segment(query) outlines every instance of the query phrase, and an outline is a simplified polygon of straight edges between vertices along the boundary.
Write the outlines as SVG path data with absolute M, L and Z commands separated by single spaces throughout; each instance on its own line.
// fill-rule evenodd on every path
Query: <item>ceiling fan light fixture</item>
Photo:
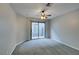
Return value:
M 43 20 L 43 16 L 41 16 L 41 20 Z
M 48 17 L 43 16 L 41 16 L 41 20 L 44 20 Z
M 45 13 L 41 13 L 41 16 L 45 16 Z
M 46 17 L 43 17 L 43 19 L 46 19 Z

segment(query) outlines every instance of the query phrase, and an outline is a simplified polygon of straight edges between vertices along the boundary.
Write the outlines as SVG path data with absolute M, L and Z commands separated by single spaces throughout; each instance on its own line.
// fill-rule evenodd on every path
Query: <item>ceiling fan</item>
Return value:
M 48 10 L 44 8 L 41 12 L 41 18 L 42 20 L 46 19 L 50 16 L 51 16 L 53 15 L 49 14 L 44 13 Z M 50 7 L 51 5 L 51 3 L 47 3 L 46 6 L 46 7 Z

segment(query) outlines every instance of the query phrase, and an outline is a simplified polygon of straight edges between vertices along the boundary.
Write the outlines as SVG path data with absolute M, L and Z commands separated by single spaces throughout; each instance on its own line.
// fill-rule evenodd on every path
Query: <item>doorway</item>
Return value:
M 45 23 L 43 22 L 32 22 L 32 39 L 38 39 L 45 38 Z

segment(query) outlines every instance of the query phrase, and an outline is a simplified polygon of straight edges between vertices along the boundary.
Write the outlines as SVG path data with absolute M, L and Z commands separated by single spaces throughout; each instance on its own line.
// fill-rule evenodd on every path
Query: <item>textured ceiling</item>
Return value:
M 57 16 L 59 16 L 66 13 L 71 11 L 74 10 L 78 9 L 79 8 L 79 4 L 77 3 L 51 3 L 51 6 L 50 7 L 46 7 L 46 3 L 13 3 L 11 4 L 10 4 L 12 8 L 13 8 L 15 12 L 26 17 L 38 18 L 39 20 L 40 16 L 40 11 L 44 9 L 45 7 L 46 11 L 46 14 L 50 14 L 53 16 L 49 16 L 48 19 L 51 19 Z

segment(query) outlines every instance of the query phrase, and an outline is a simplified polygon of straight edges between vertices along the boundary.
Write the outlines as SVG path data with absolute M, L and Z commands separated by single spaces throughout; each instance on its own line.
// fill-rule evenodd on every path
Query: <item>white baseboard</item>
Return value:
M 28 40 L 23 40 L 25 41 L 22 41 L 14 45 L 14 47 L 10 55 L 12 55 L 12 54 L 16 47 L 17 46 L 21 44 L 26 41 Z
M 16 45 L 14 45 L 12 52 L 10 54 L 11 56 L 16 47 Z
M 70 47 L 74 49 L 79 50 L 79 48 L 77 48 L 68 44 L 63 42 L 59 40 L 54 40 L 60 43 Z

